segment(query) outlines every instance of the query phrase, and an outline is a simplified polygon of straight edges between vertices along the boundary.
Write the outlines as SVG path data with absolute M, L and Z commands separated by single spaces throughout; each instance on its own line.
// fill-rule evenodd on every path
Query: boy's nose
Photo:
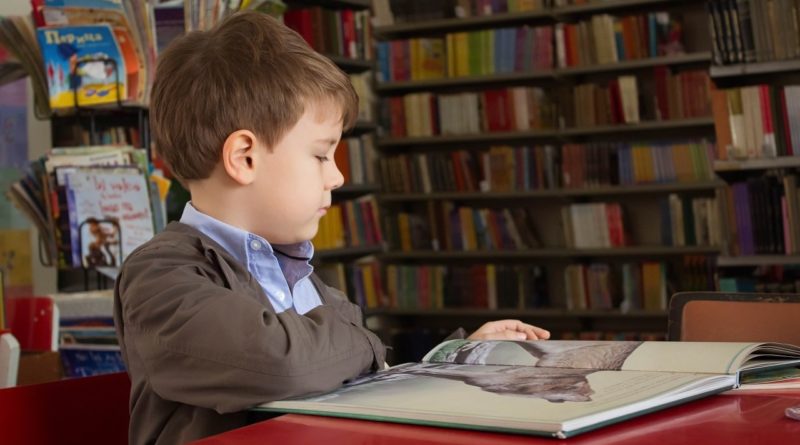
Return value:
M 344 184 L 344 177 L 338 167 L 335 163 L 331 162 L 333 167 L 330 172 L 326 182 L 327 189 L 332 190 L 339 188 Z

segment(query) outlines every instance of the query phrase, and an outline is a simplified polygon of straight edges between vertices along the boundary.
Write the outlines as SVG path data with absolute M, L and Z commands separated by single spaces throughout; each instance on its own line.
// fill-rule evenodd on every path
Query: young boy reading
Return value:
M 245 425 L 248 409 L 264 402 L 334 389 L 349 379 L 384 367 L 385 348 L 377 337 L 362 326 L 361 311 L 340 292 L 325 285 L 311 272 L 312 239 L 331 202 L 331 192 L 344 181 L 332 158 L 343 130 L 354 124 L 358 99 L 346 75 L 277 20 L 258 13 L 238 13 L 208 32 L 194 32 L 173 43 L 160 58 L 151 100 L 151 123 L 155 147 L 192 195 L 180 219 L 127 257 L 116 284 L 114 315 L 122 352 L 132 382 L 130 444 L 178 444 Z M 548 332 L 512 319 L 484 324 L 471 338 L 547 339 Z

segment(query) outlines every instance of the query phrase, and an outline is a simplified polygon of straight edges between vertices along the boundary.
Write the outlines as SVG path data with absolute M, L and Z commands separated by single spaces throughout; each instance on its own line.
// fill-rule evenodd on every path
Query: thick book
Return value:
M 575 341 L 485 341 L 451 340 L 438 345 L 426 355 L 420 363 L 406 363 L 353 381 L 333 392 L 304 398 L 271 402 L 255 408 L 263 411 L 286 412 L 547 436 L 565 438 L 654 411 L 739 387 L 741 377 L 800 365 L 800 347 L 770 343 L 631 342 Z

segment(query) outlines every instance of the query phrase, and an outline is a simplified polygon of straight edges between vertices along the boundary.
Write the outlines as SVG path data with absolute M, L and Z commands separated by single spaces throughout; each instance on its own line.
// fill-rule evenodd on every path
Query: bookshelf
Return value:
M 354 302 L 367 299 L 363 279 L 375 268 L 372 256 L 383 251 L 383 244 L 378 230 L 377 205 L 372 197 L 381 190 L 371 164 L 374 157 L 374 135 L 378 128 L 374 116 L 373 83 L 374 57 L 371 43 L 370 0 L 287 0 L 288 11 L 283 15 L 285 24 L 295 30 L 316 50 L 329 59 L 350 76 L 360 100 L 358 119 L 353 128 L 344 134 L 335 155 L 336 162 L 345 178 L 345 184 L 332 192 L 333 206 L 321 221 L 317 236 L 313 241 L 316 249 L 313 262 L 317 272 L 328 284 L 345 291 Z
M 778 3 L 749 1 L 725 2 L 709 0 L 707 4 L 713 42 L 712 64 L 709 73 L 718 90 L 712 98 L 715 103 L 715 126 L 720 143 L 713 167 L 718 176 L 728 184 L 724 204 L 721 208 L 727 239 L 721 255 L 717 259 L 720 290 L 760 292 L 797 292 L 797 267 L 800 263 L 796 215 L 798 211 L 796 177 L 800 164 L 795 137 L 797 116 L 794 110 L 797 102 L 794 93 L 800 83 L 800 48 L 795 43 L 800 35 L 795 28 L 780 25 L 789 17 L 795 17 L 799 6 L 791 2 L 785 4 L 786 9 L 777 14 L 768 12 Z M 722 20 L 725 16 L 738 18 L 738 22 Z
M 400 17 L 407 21 L 375 28 L 379 49 L 377 64 L 380 75 L 375 90 L 384 100 L 381 135 L 377 142 L 381 159 L 408 158 L 408 172 L 403 171 L 404 191 L 383 184 L 385 192 L 378 195 L 390 247 L 378 256 L 386 269 L 413 276 L 412 283 L 436 283 L 437 267 L 445 268 L 448 274 L 475 267 L 498 268 L 487 272 L 487 281 L 496 280 L 497 296 L 501 295 L 501 268 L 534 268 L 546 282 L 546 305 L 529 308 L 521 299 L 519 309 L 484 307 L 437 307 L 418 302 L 421 307 L 390 306 L 366 308 L 366 314 L 389 332 L 417 325 L 473 328 L 490 319 L 511 317 L 537 321 L 566 339 L 580 331 L 637 332 L 644 336 L 663 331 L 667 312 L 658 307 L 626 307 L 624 311 L 616 297 L 624 293 L 621 287 L 614 289 L 615 301 L 604 307 L 574 305 L 565 269 L 614 270 L 643 267 L 644 263 L 672 274 L 694 273 L 704 283 L 696 289 L 708 289 L 712 264 L 721 251 L 719 244 L 670 244 L 660 238 L 657 227 L 665 227 L 663 212 L 668 198 L 694 207 L 696 200 L 713 201 L 725 183 L 712 176 L 709 160 L 691 164 L 705 172 L 689 180 L 646 180 L 629 182 L 607 179 L 581 187 L 564 183 L 564 175 L 576 174 L 574 162 L 596 169 L 601 157 L 607 156 L 616 175 L 617 149 L 600 145 L 625 145 L 658 142 L 712 140 L 715 127 L 710 111 L 694 113 L 676 114 L 667 117 L 651 98 L 659 71 L 687 93 L 700 84 L 683 85 L 683 75 L 703 71 L 697 78 L 706 79 L 712 56 L 704 5 L 686 1 L 616 0 L 530 11 L 452 18 L 419 19 Z M 494 33 L 496 40 L 501 28 L 533 36 L 543 27 L 589 26 L 595 16 L 608 14 L 623 20 L 652 20 L 656 11 L 667 11 L 685 21 L 683 50 L 605 61 L 582 59 L 580 63 L 566 63 L 551 53 L 549 64 L 522 69 L 503 67 L 494 54 L 486 58 L 497 65 L 479 74 L 452 71 L 453 33 Z M 430 124 L 433 132 L 397 132 L 392 122 L 399 114 L 384 104 L 402 97 L 405 106 L 414 94 L 431 101 L 431 120 L 442 119 L 443 96 L 478 94 L 478 101 L 489 101 L 483 92 L 530 88 L 538 99 L 553 94 L 555 124 L 489 131 L 487 121 L 481 121 L 483 131 L 440 131 L 441 121 Z M 402 246 L 404 215 L 409 215 L 410 226 L 434 233 L 438 243 L 442 243 L 439 218 L 449 204 L 462 216 L 473 215 L 476 226 L 485 224 L 477 236 L 499 236 L 494 223 L 508 220 L 499 215 L 506 209 L 524 209 L 541 245 L 510 248 L 444 248 L 443 244 L 424 249 L 414 243 Z M 583 203 L 623 207 L 626 229 L 636 241 L 614 247 L 568 248 L 562 214 Z M 572 96 L 563 101 L 560 92 L 588 84 L 597 84 L 601 95 L 609 91 L 602 88 L 622 77 L 636 78 L 641 119 L 608 122 L 596 116 L 594 125 L 574 122 L 566 114 L 583 112 L 579 101 Z M 556 159 L 547 171 L 557 178 L 554 183 L 520 186 L 520 172 L 507 190 L 480 182 L 494 161 L 484 161 L 497 146 L 511 146 L 511 165 L 521 162 L 520 148 L 555 147 Z M 404 41 L 413 52 L 428 45 L 442 45 L 444 64 L 441 74 L 427 74 L 402 59 Z M 452 168 L 472 177 L 466 189 L 433 180 L 438 176 L 451 174 L 434 167 L 437 158 L 453 157 Z M 563 146 L 580 144 L 582 159 L 565 161 Z M 543 30 L 544 40 L 555 53 L 559 36 Z M 385 279 L 392 300 L 393 271 Z M 402 161 L 382 172 L 384 176 L 401 168 Z M 451 233 L 460 230 L 442 215 Z M 457 284 L 445 278 L 444 289 L 454 289 Z M 541 161 L 531 155 L 530 166 Z M 381 46 L 388 49 L 388 57 L 381 54 Z M 406 113 L 416 114 L 416 109 L 405 108 Z M 494 111 L 482 108 L 485 117 Z

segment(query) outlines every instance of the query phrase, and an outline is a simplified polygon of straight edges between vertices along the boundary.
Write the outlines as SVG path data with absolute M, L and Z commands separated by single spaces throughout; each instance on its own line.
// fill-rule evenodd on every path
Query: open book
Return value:
M 590 341 L 484 341 L 452 340 L 438 345 L 423 358 L 422 362 L 399 365 L 349 383 L 334 392 L 306 398 L 273 402 L 258 406 L 258 410 L 312 414 L 406 423 L 551 436 L 564 438 L 653 411 L 737 387 L 741 376 L 782 368 L 800 366 L 800 347 L 769 343 L 616 342 Z

